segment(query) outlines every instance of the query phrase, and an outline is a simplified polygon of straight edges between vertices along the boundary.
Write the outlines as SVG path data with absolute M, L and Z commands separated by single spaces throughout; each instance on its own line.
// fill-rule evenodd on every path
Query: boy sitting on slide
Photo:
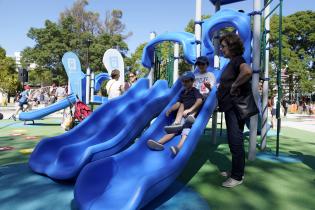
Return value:
M 147 145 L 150 149 L 159 151 L 164 150 L 164 144 L 172 139 L 176 135 L 178 135 L 178 130 L 182 131 L 181 135 L 181 139 L 177 146 L 171 146 L 171 151 L 175 157 L 182 147 L 187 137 L 193 122 L 198 111 L 203 102 L 202 98 L 203 98 L 198 89 L 197 90 L 194 86 L 195 77 L 193 73 L 189 71 L 190 72 L 185 72 L 181 78 L 184 88 L 179 97 L 179 99 L 166 113 L 167 118 L 172 112 L 177 110 L 177 114 L 174 123 L 170 126 L 165 126 L 165 129 L 168 134 L 164 135 L 160 140 L 156 141 L 152 140 L 148 140 Z M 178 129 L 179 126 L 182 129 Z

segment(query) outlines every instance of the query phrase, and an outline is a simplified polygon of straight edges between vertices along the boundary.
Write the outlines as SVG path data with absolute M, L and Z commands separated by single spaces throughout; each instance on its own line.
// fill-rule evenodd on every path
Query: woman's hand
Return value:
M 237 86 L 236 87 L 233 83 L 230 91 L 230 95 L 232 96 L 236 96 L 240 95 L 240 90 Z

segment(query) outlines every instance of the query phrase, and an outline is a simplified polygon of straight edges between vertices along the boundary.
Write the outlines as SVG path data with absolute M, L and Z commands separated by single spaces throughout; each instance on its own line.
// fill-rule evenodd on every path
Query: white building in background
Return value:
M 16 65 L 16 71 L 18 71 L 18 68 L 22 67 L 21 66 L 21 52 L 14 52 L 14 57 Z
M 21 63 L 21 59 L 22 55 L 21 57 L 21 52 L 14 52 L 13 60 L 14 59 L 16 64 L 16 68 L 17 66 L 16 71 L 17 71 L 19 70 L 17 69 L 22 67 Z M 34 70 L 37 66 L 37 64 L 35 63 L 31 63 L 27 69 L 28 71 L 30 70 Z

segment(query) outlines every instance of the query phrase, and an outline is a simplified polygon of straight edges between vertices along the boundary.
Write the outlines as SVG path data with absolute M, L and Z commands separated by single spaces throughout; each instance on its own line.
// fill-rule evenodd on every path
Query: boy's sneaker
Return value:
M 188 115 L 186 119 L 186 122 L 193 124 L 195 121 L 195 117 L 192 115 Z
M 195 121 L 195 117 L 192 115 L 188 115 L 185 120 L 185 122 L 183 126 L 183 128 L 191 128 L 193 124 Z
M 164 129 L 167 134 L 178 133 L 183 130 L 183 125 L 176 123 L 171 124 L 173 125 L 165 126 Z
M 16 121 L 16 117 L 14 113 L 12 116 L 11 116 L 14 121 Z
M 180 149 L 176 146 L 171 146 L 170 149 L 173 155 L 174 156 L 175 156 L 179 153 Z
M 239 181 L 232 178 L 228 178 L 225 182 L 222 183 L 222 186 L 228 188 L 232 188 L 237 186 L 243 183 L 243 180 L 241 180 Z
M 164 148 L 163 144 L 160 144 L 160 143 L 153 140 L 148 140 L 147 142 L 147 146 L 151 149 L 153 150 L 160 151 L 164 150 Z

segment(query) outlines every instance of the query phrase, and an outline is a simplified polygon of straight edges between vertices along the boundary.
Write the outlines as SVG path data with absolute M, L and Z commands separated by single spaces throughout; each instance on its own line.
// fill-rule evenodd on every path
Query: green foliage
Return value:
M 194 33 L 195 29 L 195 23 L 194 19 L 191 19 L 188 23 L 186 27 L 185 26 L 185 31 L 187 32 Z M 201 19 L 203 20 L 207 19 L 211 17 L 210 15 L 202 15 Z
M 16 71 L 15 61 L 11 58 L 6 56 L 6 52 L 1 46 L 0 48 L 0 90 L 2 90 L 10 95 L 16 94 L 15 93 L 15 92 L 20 86 L 18 79 L 18 75 Z
M 40 80 L 42 84 L 49 82 L 52 78 L 59 81 L 60 84 L 67 84 L 67 77 L 61 62 L 62 56 L 68 51 L 72 51 L 77 54 L 81 62 L 83 71 L 89 66 L 93 70 L 97 73 L 105 70 L 103 66 L 102 59 L 104 52 L 110 48 L 117 48 L 121 51 L 123 55 L 127 52 L 128 47 L 124 40 L 127 37 L 120 34 L 126 27 L 119 21 L 123 13 L 119 10 L 113 10 L 112 14 L 114 17 L 109 20 L 111 29 L 108 29 L 109 26 L 99 20 L 99 14 L 94 12 L 86 11 L 86 7 L 89 1 L 83 0 L 79 0 L 74 3 L 72 7 L 61 13 L 58 23 L 46 20 L 43 28 L 31 28 L 28 33 L 27 36 L 35 41 L 35 46 L 31 48 L 29 47 L 23 50 L 22 55 L 22 64 L 25 68 L 31 63 L 36 63 L 36 68 L 31 74 L 30 83 L 38 83 Z
M 148 74 L 149 70 L 143 67 L 143 66 L 141 63 L 142 56 L 143 50 L 143 49 L 147 43 L 143 43 L 138 46 L 133 54 L 132 53 L 130 59 L 129 57 L 125 58 L 125 65 L 129 67 L 129 71 L 134 72 L 138 72 L 138 78 L 143 77 Z
M 289 89 L 292 90 L 297 87 L 301 93 L 310 93 L 314 91 L 315 65 L 314 66 L 315 50 L 315 11 L 301 11 L 285 17 L 283 17 L 282 32 L 282 61 L 283 67 L 287 64 L 287 71 L 289 78 L 288 80 L 289 84 Z M 273 71 L 276 71 L 275 65 L 278 65 L 278 54 L 279 56 L 278 47 L 279 39 L 278 35 L 279 27 L 279 15 L 274 15 L 271 19 L 271 32 L 270 36 L 271 54 L 270 59 L 273 64 Z M 272 72 L 274 76 L 276 74 Z

